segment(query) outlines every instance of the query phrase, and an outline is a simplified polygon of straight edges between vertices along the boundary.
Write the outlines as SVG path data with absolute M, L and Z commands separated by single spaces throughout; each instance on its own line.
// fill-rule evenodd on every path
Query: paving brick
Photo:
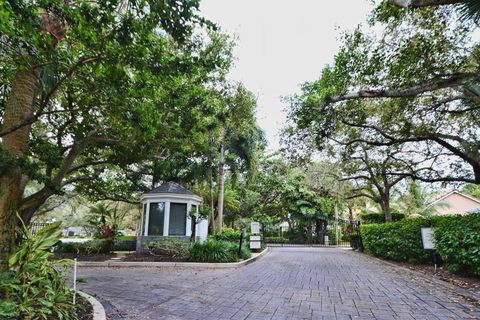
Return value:
M 207 319 L 211 320 L 242 319 L 379 319 L 383 320 L 394 319 L 479 319 L 480 309 L 446 287 L 436 285 L 418 276 L 413 276 L 402 269 L 388 265 L 363 255 L 341 249 L 323 248 L 285 248 L 274 248 L 269 254 L 254 263 L 235 270 L 208 269 L 104 268 L 81 268 L 78 275 L 88 281 L 79 285 L 82 290 L 97 296 L 105 306 L 110 320 L 133 319 L 139 320 L 156 319 Z

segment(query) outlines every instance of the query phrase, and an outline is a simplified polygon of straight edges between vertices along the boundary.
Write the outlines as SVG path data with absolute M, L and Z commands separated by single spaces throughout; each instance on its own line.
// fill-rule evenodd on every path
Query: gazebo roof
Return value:
M 196 196 L 199 197 L 195 193 L 190 190 L 189 190 L 177 183 L 170 181 L 169 181 L 154 189 L 145 193 L 146 194 L 180 194 Z

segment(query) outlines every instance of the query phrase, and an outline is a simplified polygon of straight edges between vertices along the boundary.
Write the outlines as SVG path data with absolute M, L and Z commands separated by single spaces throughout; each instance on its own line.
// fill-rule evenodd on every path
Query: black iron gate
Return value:
M 268 237 L 266 238 L 268 247 L 286 247 L 284 246 L 292 247 L 304 246 L 317 247 L 342 247 L 351 248 L 359 250 L 362 250 L 362 241 L 360 233 L 360 221 L 339 220 L 336 222 L 331 222 L 328 226 L 326 232 L 317 235 L 313 233 L 310 240 L 302 241 L 302 242 L 285 239 L 278 241 L 278 239 L 273 243 L 268 241 Z

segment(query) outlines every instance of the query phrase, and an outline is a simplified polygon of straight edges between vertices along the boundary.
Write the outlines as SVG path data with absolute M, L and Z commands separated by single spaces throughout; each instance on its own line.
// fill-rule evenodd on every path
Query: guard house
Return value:
M 137 250 L 142 251 L 149 242 L 162 237 L 174 237 L 182 239 L 189 239 L 192 232 L 192 222 L 188 213 L 192 211 L 198 214 L 199 206 L 202 202 L 202 198 L 191 191 L 174 182 L 166 182 L 160 186 L 142 195 L 140 200 L 142 205 L 141 229 L 137 241 Z M 207 239 L 208 233 L 208 219 L 202 219 L 196 226 L 196 241 L 203 241 Z

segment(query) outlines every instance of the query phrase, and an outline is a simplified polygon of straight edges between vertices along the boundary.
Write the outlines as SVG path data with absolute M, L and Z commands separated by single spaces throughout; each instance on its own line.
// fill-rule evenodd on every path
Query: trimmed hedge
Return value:
M 232 229 L 233 228 L 224 228 L 221 233 L 216 233 L 210 236 L 209 239 L 219 241 L 239 242 L 240 240 L 241 235 L 241 231 Z
M 431 252 L 423 248 L 421 237 L 421 227 L 434 227 L 433 235 L 437 250 L 448 269 L 454 272 L 464 271 L 480 275 L 480 215 L 468 215 L 466 216 L 442 216 L 412 219 L 384 224 L 361 225 L 361 232 L 364 250 L 369 253 L 389 259 L 412 263 L 427 262 L 431 261 Z
M 223 241 L 209 240 L 202 243 L 197 242 L 191 245 L 188 249 L 190 260 L 197 262 L 213 262 L 217 263 L 236 262 L 239 258 L 246 259 L 250 257 L 250 252 L 246 245 L 242 246 L 240 257 L 238 255 L 238 243 Z
M 290 243 L 290 240 L 288 238 L 280 237 L 266 237 L 264 240 L 265 243 Z
M 379 224 L 386 223 L 385 218 L 385 214 L 383 213 L 369 212 L 368 213 L 364 213 L 360 215 L 360 218 L 363 223 L 368 224 Z M 401 213 L 393 212 L 391 213 L 392 217 L 392 221 L 400 221 L 406 219 L 406 215 Z
M 435 220 L 434 238 L 436 243 L 437 251 L 445 262 L 448 269 L 453 272 L 466 271 L 474 274 L 480 277 L 480 214 L 471 215 L 454 218 L 448 217 L 441 217 Z
M 68 253 L 85 254 L 87 255 L 92 254 L 107 254 L 111 252 L 113 248 L 113 242 L 103 239 L 95 239 L 91 240 L 82 243 L 70 242 L 64 243 L 60 242 L 57 246 L 56 251 L 64 253 Z

